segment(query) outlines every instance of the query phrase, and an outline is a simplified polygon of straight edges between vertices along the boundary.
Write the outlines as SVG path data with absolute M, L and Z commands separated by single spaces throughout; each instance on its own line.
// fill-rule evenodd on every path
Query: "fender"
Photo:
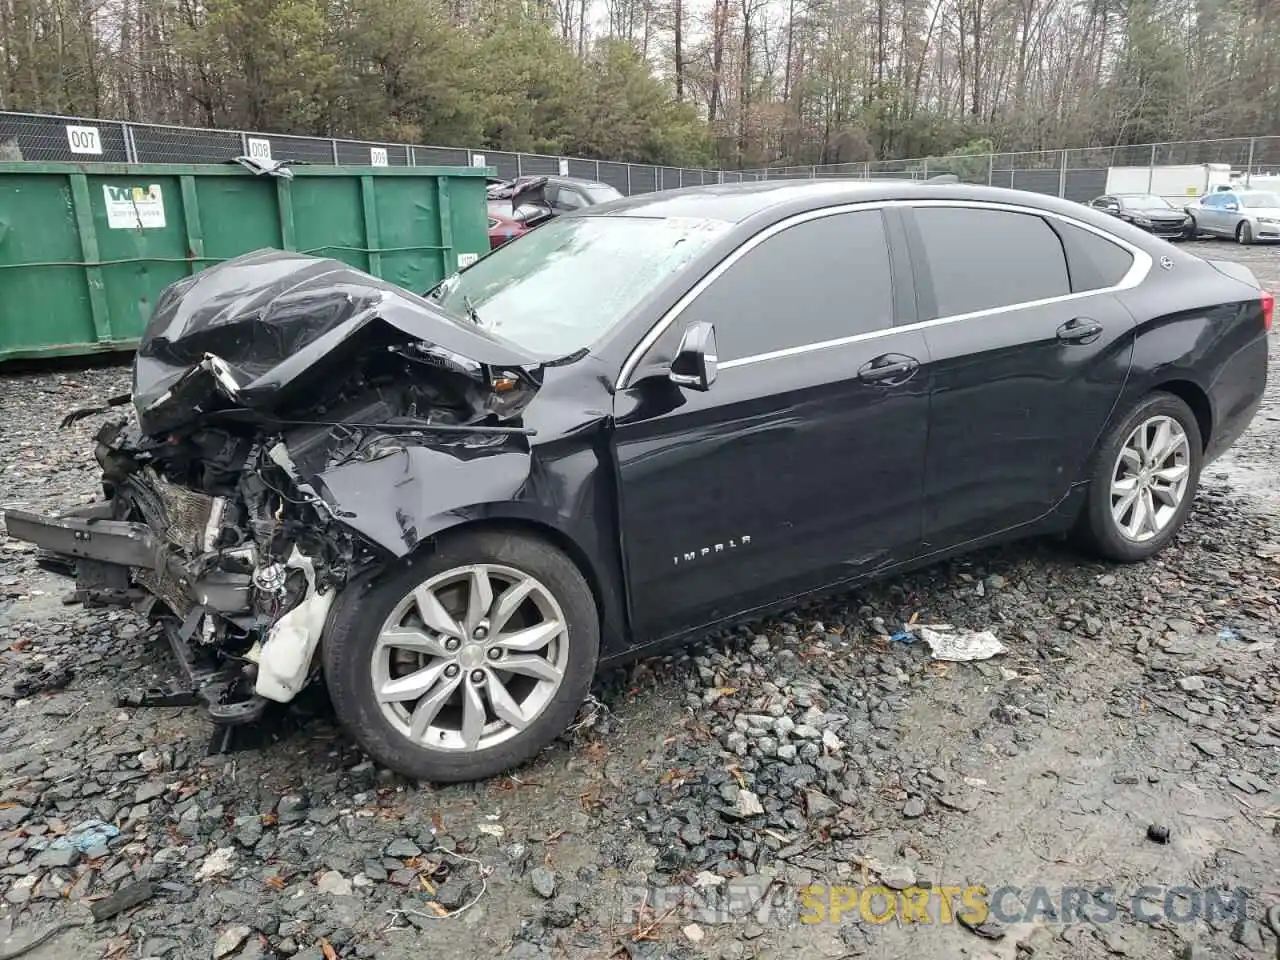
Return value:
M 628 629 L 624 606 L 611 470 L 593 448 L 580 447 L 558 458 L 553 453 L 556 444 L 531 449 L 524 437 L 510 437 L 498 451 L 491 445 L 443 444 L 405 446 L 379 459 L 343 463 L 315 476 L 314 486 L 337 520 L 398 560 L 410 555 L 430 538 L 466 523 L 504 521 L 541 528 L 577 562 L 600 602 L 605 660 L 628 647 Z

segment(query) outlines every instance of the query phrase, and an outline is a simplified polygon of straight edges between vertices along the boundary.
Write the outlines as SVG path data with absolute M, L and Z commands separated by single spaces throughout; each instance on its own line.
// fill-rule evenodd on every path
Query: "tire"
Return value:
M 1190 224 L 1184 229 L 1183 238 L 1186 241 L 1193 241 L 1197 239 L 1199 235 L 1198 225 L 1193 216 Z
M 471 781 L 504 772 L 531 758 L 567 728 L 590 689 L 599 654 L 599 614 L 591 590 L 579 569 L 564 553 L 540 539 L 518 533 L 484 530 L 443 536 L 435 549 L 347 587 L 335 605 L 322 644 L 323 671 L 337 717 L 348 734 L 376 761 L 409 778 L 436 783 Z M 544 648 L 525 647 L 502 652 L 502 660 L 491 659 L 511 632 L 503 624 L 501 600 L 512 585 L 528 581 L 536 585 L 507 612 L 514 629 L 549 624 L 554 613 L 563 629 Z M 477 581 L 479 570 L 490 584 L 492 598 L 476 631 L 462 638 L 426 628 L 422 604 L 413 597 L 440 591 L 432 622 L 460 626 L 454 618 L 475 619 L 465 608 Z M 561 668 L 557 687 L 548 679 L 502 670 L 500 664 L 532 659 Z M 522 729 L 499 717 L 493 697 L 500 686 L 507 707 L 533 714 Z M 466 725 L 463 698 L 472 692 L 485 720 L 483 737 L 474 738 L 479 724 Z M 382 633 L 394 617 L 398 638 L 411 636 L 431 652 L 386 643 Z M 433 685 L 405 678 L 439 669 Z M 383 704 L 375 694 L 375 682 L 386 693 L 394 689 L 397 695 Z M 413 740 L 415 717 L 433 725 L 420 727 L 421 737 Z M 446 692 L 450 697 L 436 714 L 427 701 L 440 702 Z M 423 692 L 413 699 L 400 697 L 421 687 Z M 458 646 L 452 655 L 443 649 L 447 642 Z M 451 608 L 444 600 L 452 595 L 460 601 Z M 426 746 L 438 739 L 444 746 Z
M 1076 529 L 1077 539 L 1084 547 L 1106 559 L 1123 563 L 1139 562 L 1154 556 L 1167 546 L 1184 524 L 1196 495 L 1203 458 L 1203 445 L 1200 430 L 1194 414 L 1184 401 L 1168 393 L 1155 392 L 1142 400 L 1108 430 L 1099 446 L 1090 478 L 1087 500 Z M 1132 538 L 1123 532 L 1113 513 L 1113 480 L 1132 467 L 1127 461 L 1122 467 L 1120 460 L 1121 452 L 1141 425 L 1156 423 L 1162 419 L 1176 423 L 1186 440 L 1184 455 L 1164 462 L 1172 464 L 1180 458 L 1186 467 L 1185 489 L 1171 514 L 1167 510 L 1166 494 L 1153 492 L 1151 500 L 1162 512 L 1163 523 L 1143 539 Z M 1135 517 L 1133 513 L 1124 513 L 1125 518 Z M 1173 475 L 1160 470 L 1163 476 Z
M 1244 245 L 1251 245 L 1254 241 L 1251 225 L 1246 221 L 1242 221 L 1237 228 L 1235 236 L 1238 243 Z

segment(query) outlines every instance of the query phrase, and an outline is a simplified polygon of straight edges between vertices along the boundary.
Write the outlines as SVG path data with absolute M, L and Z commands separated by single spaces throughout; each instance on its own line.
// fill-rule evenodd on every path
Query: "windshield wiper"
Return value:
M 475 325 L 480 326 L 481 322 L 478 312 L 474 304 L 469 295 L 463 295 L 462 300 L 468 317 Z

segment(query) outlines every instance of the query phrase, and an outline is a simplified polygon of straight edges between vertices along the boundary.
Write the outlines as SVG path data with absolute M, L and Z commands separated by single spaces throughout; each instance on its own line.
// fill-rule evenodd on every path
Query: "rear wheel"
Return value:
M 1248 245 L 1253 243 L 1253 235 L 1251 225 L 1246 221 L 1239 223 L 1236 233 L 1236 238 L 1237 242 L 1243 245 Z
M 1078 532 L 1085 545 L 1106 558 L 1121 562 L 1142 561 L 1158 553 L 1171 541 L 1186 520 L 1196 492 L 1203 455 L 1201 436 L 1194 414 L 1181 398 L 1162 392 L 1147 397 L 1109 431 L 1100 446 Z
M 536 537 L 482 530 L 445 539 L 438 549 L 371 581 L 364 592 L 342 598 L 324 642 L 325 677 L 338 717 L 353 738 L 375 759 L 408 777 L 435 782 L 467 781 L 494 775 L 529 759 L 565 729 L 588 692 L 599 652 L 599 618 L 592 594 L 580 571 L 564 554 Z

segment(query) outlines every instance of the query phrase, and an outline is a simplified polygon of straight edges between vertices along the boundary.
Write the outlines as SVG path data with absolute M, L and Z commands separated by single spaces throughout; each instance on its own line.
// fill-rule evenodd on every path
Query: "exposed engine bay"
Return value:
M 76 597 L 86 603 L 135 604 L 164 629 L 186 676 L 178 689 L 136 691 L 120 700 L 138 705 L 204 704 L 215 721 L 228 726 L 257 719 L 269 702 L 290 702 L 316 674 L 316 652 L 331 608 L 353 578 L 376 569 L 413 546 L 415 531 L 407 517 L 390 543 L 365 535 L 353 521 L 368 502 L 390 503 L 385 478 L 417 469 L 409 452 L 427 447 L 466 459 L 469 451 L 528 442 L 519 414 L 539 388 L 539 367 L 511 347 L 441 313 L 428 302 L 336 262 L 267 250 L 210 269 L 172 286 L 160 300 L 138 350 L 132 393 L 68 420 L 132 403 L 137 416 L 111 419 L 98 431 L 95 455 L 102 469 L 104 500 L 60 518 L 46 518 L 14 511 L 5 516 L 10 535 L 40 544 L 42 563 L 76 575 Z M 398 470 L 361 473 L 358 468 L 399 464 Z M 326 479 L 344 478 L 337 494 Z

